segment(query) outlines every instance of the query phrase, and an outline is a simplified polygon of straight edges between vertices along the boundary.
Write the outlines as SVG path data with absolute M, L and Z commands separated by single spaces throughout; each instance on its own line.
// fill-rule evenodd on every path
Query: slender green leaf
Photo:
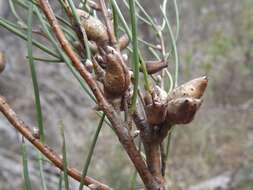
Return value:
M 36 61 L 38 61 L 50 63 L 62 63 L 63 61 L 64 60 L 58 59 L 51 59 L 47 58 L 35 57 L 33 55 L 33 60 Z M 25 57 L 28 58 L 28 56 Z
M 169 155 L 171 142 L 172 138 L 173 127 L 172 126 L 168 133 L 167 140 L 166 148 L 165 157 L 166 162 L 167 160 Z
M 176 38 L 175 36 L 176 42 L 177 40 L 179 35 L 179 31 L 180 27 L 179 29 L 180 25 L 179 20 L 179 13 L 177 4 L 177 0 L 173 0 L 174 8 L 175 8 L 176 20 L 176 36 L 175 34 Z
M 139 19 L 140 20 L 145 23 L 149 26 L 150 26 L 153 24 L 148 21 L 148 20 L 143 17 L 137 12 L 136 13 L 136 14 Z M 124 3 L 127 8 L 129 9 L 129 6 L 126 0 L 123 0 Z
M 132 99 L 132 103 L 131 108 L 130 107 L 132 113 L 135 111 L 136 107 L 137 98 L 138 94 L 139 76 L 139 69 L 140 63 L 138 51 L 138 45 L 137 28 L 137 23 L 135 11 L 135 1 L 133 0 L 129 0 L 130 13 L 131 17 L 132 35 L 133 54 L 132 56 L 133 61 L 134 79 L 134 87 Z
M 84 167 L 82 173 L 82 175 L 80 183 L 79 190 L 82 190 L 83 188 L 84 178 L 86 177 L 88 170 L 88 169 L 90 165 L 91 159 L 94 152 L 95 146 L 100 132 L 105 118 L 105 113 L 103 113 L 103 114 L 98 125 L 97 129 L 93 138 L 91 146 L 89 150 L 88 155 L 86 159 Z
M 127 23 L 124 18 L 124 17 L 121 12 L 116 1 L 117 0 L 110 0 L 115 11 L 118 15 L 119 19 L 122 24 L 124 29 L 125 29 L 125 31 L 127 34 L 130 40 L 132 40 L 132 35 Z
M 60 172 L 59 177 L 59 179 L 58 190 L 62 190 L 62 180 L 63 176 L 62 178 L 62 172 Z
M 17 36 L 21 38 L 22 39 L 27 41 L 27 35 L 22 32 L 22 31 L 18 29 L 18 26 L 14 27 L 14 24 L 7 20 L 2 18 L 0 18 L 0 26 L 1 26 L 6 29 L 13 33 Z M 42 44 L 35 40 L 32 40 L 33 45 L 34 45 L 43 51 L 57 58 L 59 58 L 59 56 L 54 50 L 50 49 L 46 46 Z
M 40 98 L 39 88 L 38 86 L 36 70 L 33 59 L 32 40 L 32 28 L 33 8 L 33 4 L 30 4 L 29 8 L 28 17 L 28 25 L 27 23 L 28 29 L 27 33 L 28 38 L 27 41 L 28 57 L 29 63 L 32 79 L 34 92 L 35 98 L 35 102 L 37 117 L 36 116 L 37 122 L 37 124 L 39 128 L 39 134 L 40 140 L 44 145 L 45 139 L 43 121 L 43 115 L 41 107 Z M 42 155 L 38 152 L 38 158 L 40 171 L 40 175 L 42 184 L 42 189 L 45 190 L 47 189 L 46 186 L 43 169 Z
M 25 25 L 24 21 L 22 19 L 18 14 L 16 10 L 15 6 L 13 2 L 13 0 L 9 0 L 10 10 L 11 8 L 12 13 L 21 25 Z
M 168 28 L 170 37 L 172 41 L 172 46 L 174 54 L 175 64 L 175 81 L 174 79 L 175 84 L 174 84 L 176 88 L 178 82 L 178 78 L 179 66 L 178 54 L 177 49 L 176 41 L 174 37 L 173 31 L 172 30 L 171 25 L 167 17 L 167 15 L 165 15 L 165 11 L 164 13 L 162 9 L 161 10 L 163 14 L 163 16 L 166 22 L 166 24 Z
M 61 122 L 60 126 L 60 130 L 62 141 L 62 148 L 63 164 L 64 180 L 64 182 L 65 190 L 69 190 L 69 183 L 67 171 L 68 166 L 67 159 L 67 151 L 64 132 L 64 126 L 62 122 Z
M 118 28 L 119 25 L 118 20 L 118 15 L 116 10 L 114 6 L 112 6 L 113 19 L 113 23 L 114 31 L 116 37 L 118 40 L 118 31 L 119 33 Z
M 43 162 L 43 155 L 38 151 L 37 150 L 37 154 L 39 165 L 39 170 L 41 181 L 42 188 L 43 190 L 47 190 L 46 182 L 43 168 L 44 163 Z
M 43 144 L 45 140 L 44 134 L 43 119 L 43 115 L 41 107 L 40 98 L 39 88 L 38 86 L 36 70 L 34 63 L 33 57 L 32 42 L 32 15 L 33 5 L 31 4 L 29 9 L 28 24 L 28 41 L 27 45 L 28 53 L 28 59 L 31 73 L 34 91 L 35 99 L 36 110 L 37 116 L 37 122 L 39 129 L 40 140 Z
M 22 154 L 23 168 L 23 172 L 25 183 L 25 189 L 28 190 L 32 190 L 31 186 L 30 175 L 29 177 L 28 161 L 27 149 L 23 136 L 22 138 Z

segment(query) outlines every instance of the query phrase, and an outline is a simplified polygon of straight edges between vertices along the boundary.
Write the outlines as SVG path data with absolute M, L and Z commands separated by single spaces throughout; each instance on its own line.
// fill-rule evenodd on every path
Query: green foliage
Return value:
M 65 190 L 69 190 L 69 181 L 67 171 L 68 166 L 67 155 L 67 151 L 65 139 L 64 129 L 64 125 L 62 122 L 60 125 L 60 130 L 62 141 L 62 149 L 63 165 L 64 183 Z
M 32 190 L 31 185 L 30 177 L 29 175 L 28 162 L 27 147 L 25 143 L 23 137 L 22 139 L 22 152 L 23 168 L 23 173 L 25 185 L 25 190 Z
M 93 138 L 92 143 L 89 149 L 89 151 L 87 157 L 85 161 L 85 164 L 83 169 L 81 181 L 80 180 L 79 190 L 82 190 L 83 188 L 83 180 L 86 176 L 88 172 L 88 169 L 90 165 L 91 159 L 94 152 L 95 146 L 98 139 L 99 134 L 103 125 L 103 123 L 105 118 L 105 114 L 104 112 L 101 118 L 96 131 Z

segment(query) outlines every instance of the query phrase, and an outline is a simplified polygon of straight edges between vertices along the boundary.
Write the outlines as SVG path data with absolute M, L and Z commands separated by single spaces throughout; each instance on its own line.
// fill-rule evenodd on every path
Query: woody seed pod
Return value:
M 166 117 L 166 121 L 172 124 L 186 124 L 192 121 L 194 118 L 196 112 L 199 108 L 202 102 L 202 100 L 189 97 L 180 97 L 182 98 L 177 98 L 172 100 L 169 102 L 168 103 Z
M 129 72 L 122 58 L 119 54 L 119 53 L 114 50 L 113 50 L 106 55 L 106 64 L 107 62 L 105 73 L 104 85 L 105 95 L 112 98 L 118 97 L 122 96 L 127 89 L 128 89 L 130 82 L 130 77 Z
M 85 31 L 89 40 L 95 41 L 97 44 L 102 46 L 106 44 L 109 40 L 109 39 L 106 27 L 105 26 L 100 20 L 92 16 L 88 13 L 82 10 L 78 9 L 77 12 L 77 13 L 79 16 L 81 21 L 81 25 Z
M 204 76 L 192 80 L 186 83 L 179 86 L 172 91 L 168 96 L 168 100 L 171 100 L 175 98 L 186 97 L 201 98 L 203 95 L 208 83 L 208 80 L 206 76 Z
M 146 66 L 148 74 L 154 74 L 160 71 L 168 66 L 167 62 L 163 61 L 146 61 Z M 141 70 L 142 72 L 142 69 Z

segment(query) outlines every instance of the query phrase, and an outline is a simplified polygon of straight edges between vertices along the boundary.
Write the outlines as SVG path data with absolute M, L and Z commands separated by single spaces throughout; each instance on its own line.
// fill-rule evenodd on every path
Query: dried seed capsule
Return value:
M 6 63 L 5 57 L 3 52 L 0 52 L 0 73 L 4 71 Z
M 105 75 L 104 84 L 105 95 L 108 97 L 113 98 L 122 96 L 127 89 L 128 89 L 130 82 L 130 77 L 129 72 L 119 53 L 114 50 L 114 51 L 109 52 L 106 56 L 106 71 Z
M 105 26 L 99 19 L 92 16 L 88 13 L 82 10 L 78 9 L 77 12 L 77 13 L 79 16 L 81 21 L 81 25 L 86 32 L 88 39 L 96 42 L 97 44 L 102 46 L 106 44 L 109 40 L 109 39 L 106 27 Z
M 196 112 L 199 108 L 203 100 L 189 97 L 180 97 L 182 98 L 177 98 L 172 100 L 169 102 L 168 103 L 166 115 L 166 122 L 168 122 L 172 124 L 186 124 L 192 121 L 194 118 Z
M 148 74 L 154 74 L 160 71 L 168 66 L 168 63 L 164 61 L 146 61 L 146 66 Z M 142 69 L 141 70 L 142 72 Z
M 208 83 L 208 80 L 206 76 L 204 76 L 192 80 L 186 83 L 179 86 L 172 91 L 168 96 L 168 100 L 171 100 L 175 98 L 186 97 L 201 98 L 202 96 L 203 95 Z

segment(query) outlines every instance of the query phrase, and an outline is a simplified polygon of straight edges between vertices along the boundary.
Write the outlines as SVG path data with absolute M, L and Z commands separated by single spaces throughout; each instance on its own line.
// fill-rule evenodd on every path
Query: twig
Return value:
M 16 114 L 7 103 L 4 98 L 0 95 L 0 111 L 2 112 L 12 125 L 15 128 L 29 141 L 46 157 L 57 167 L 63 171 L 63 160 L 51 149 L 45 145 L 42 144 L 38 139 L 34 137 L 32 132 L 26 124 L 21 119 L 20 120 Z M 87 176 L 84 180 L 84 184 L 87 185 L 94 184 L 98 186 L 100 190 L 110 190 L 111 188 L 104 184 L 92 178 Z M 68 168 L 67 171 L 68 175 L 72 177 L 74 179 L 78 181 L 82 180 L 81 179 L 81 175 L 79 171 L 74 168 Z
M 112 23 L 110 19 L 110 15 L 109 14 L 104 0 L 99 0 L 103 16 L 104 17 L 107 29 L 111 44 L 114 46 L 117 42 L 116 36 L 115 35 Z
M 140 131 L 140 135 L 144 146 L 146 157 L 147 163 L 149 170 L 159 184 L 161 189 L 164 189 L 165 180 L 162 174 L 162 165 L 163 165 L 162 161 L 162 157 L 160 147 L 160 145 L 167 133 L 165 132 L 167 131 L 163 129 L 162 131 L 157 128 L 157 131 L 154 126 L 150 126 L 147 121 L 147 120 L 141 118 L 140 114 L 136 111 L 133 115 L 133 117 L 134 121 L 137 127 Z M 160 134 L 164 132 L 166 133 L 166 134 L 162 135 Z

